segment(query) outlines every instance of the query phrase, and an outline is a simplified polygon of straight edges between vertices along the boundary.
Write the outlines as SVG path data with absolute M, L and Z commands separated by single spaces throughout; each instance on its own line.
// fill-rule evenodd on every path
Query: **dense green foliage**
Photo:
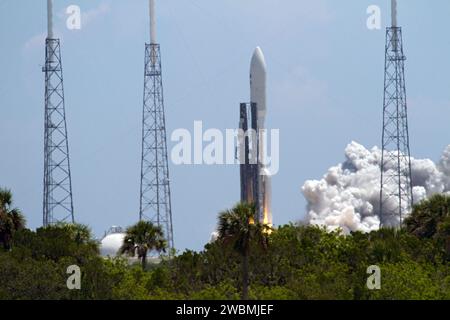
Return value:
M 279 227 L 270 234 L 268 247 L 262 247 L 255 237 L 249 240 L 248 253 L 249 299 L 450 299 L 449 234 L 449 197 L 436 196 L 431 199 L 417 205 L 401 230 L 384 229 L 366 234 L 360 232 L 344 235 L 338 231 L 330 232 L 314 226 L 287 225 Z M 0 249 L 0 299 L 240 299 L 242 287 L 242 252 L 220 239 L 206 245 L 202 251 L 198 252 L 188 250 L 173 257 L 164 259 L 158 264 L 149 264 L 144 272 L 139 263 L 131 266 L 125 258 L 105 259 L 98 256 L 98 243 L 93 240 L 87 227 L 76 225 L 58 225 L 33 231 L 25 229 L 15 231 L 9 249 Z M 80 266 L 82 273 L 81 290 L 68 290 L 66 286 L 68 266 L 74 264 Z M 369 290 L 366 285 L 368 277 L 367 269 L 372 264 L 381 268 L 381 290 Z

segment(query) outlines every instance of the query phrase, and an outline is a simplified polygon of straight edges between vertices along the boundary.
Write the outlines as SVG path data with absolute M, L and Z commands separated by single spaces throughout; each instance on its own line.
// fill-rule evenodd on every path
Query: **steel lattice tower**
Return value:
M 48 226 L 59 222 L 74 223 L 74 217 L 69 150 L 65 109 L 63 78 L 60 47 L 60 40 L 49 37 L 46 40 L 46 59 L 43 71 L 45 74 L 45 119 L 44 142 L 44 181 L 43 204 L 43 225 Z
M 404 65 L 406 58 L 403 51 L 402 32 L 401 28 L 396 26 L 396 4 L 394 0 L 393 5 L 393 27 L 387 27 L 385 53 L 385 70 L 383 116 L 382 150 L 380 204 L 380 222 L 381 226 L 401 227 L 403 219 L 410 211 L 413 203 L 411 175 L 411 165 L 408 126 L 406 93 Z
M 174 248 L 170 186 L 166 132 L 161 60 L 160 45 L 155 42 L 155 31 L 154 2 L 150 0 L 151 38 L 150 44 L 145 45 L 144 101 L 143 106 L 142 141 L 141 175 L 140 192 L 140 220 L 148 220 L 159 226 L 163 229 L 170 250 Z
M 262 197 L 260 180 L 261 176 L 259 173 L 261 169 L 261 163 L 258 157 L 259 153 L 260 139 L 257 128 L 257 103 L 240 103 L 240 118 L 239 127 L 242 131 L 243 136 L 238 138 L 240 142 L 239 149 L 239 153 L 238 157 L 240 164 L 241 196 L 241 202 L 249 203 L 255 205 L 256 209 L 255 221 L 261 221 L 264 219 Z

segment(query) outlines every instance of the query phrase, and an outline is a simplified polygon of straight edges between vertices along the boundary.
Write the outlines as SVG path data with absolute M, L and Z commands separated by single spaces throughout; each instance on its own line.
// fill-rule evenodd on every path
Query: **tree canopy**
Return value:
M 78 225 L 57 225 L 33 230 L 18 227 L 12 236 L 9 248 L 0 247 L 0 299 L 240 299 L 243 280 L 242 265 L 243 251 L 248 254 L 248 299 L 365 299 L 450 299 L 449 235 L 448 230 L 450 196 L 439 195 L 416 205 L 402 229 L 382 229 L 368 233 L 356 232 L 344 234 L 338 230 L 328 231 L 320 227 L 292 223 L 274 228 L 268 237 L 270 241 L 269 246 L 261 246 L 261 240 L 259 236 L 242 237 L 255 226 L 243 225 L 234 223 L 244 216 L 238 212 L 251 212 L 244 208 L 226 211 L 219 221 L 219 234 L 223 234 L 215 241 L 206 244 L 201 252 L 187 250 L 164 259 L 158 264 L 149 264 L 144 271 L 140 264 L 134 264 L 125 258 L 107 259 L 99 256 L 98 244 L 87 227 Z M 81 290 L 68 290 L 66 283 L 68 276 L 66 267 L 76 264 L 82 271 Z M 371 290 L 367 287 L 368 267 L 374 265 L 379 266 L 381 274 L 381 290 Z M 130 243 L 137 244 L 148 243 L 137 236 Z M 0 210 L 12 210 L 10 200 Z M 235 239 L 230 242 L 224 239 Z

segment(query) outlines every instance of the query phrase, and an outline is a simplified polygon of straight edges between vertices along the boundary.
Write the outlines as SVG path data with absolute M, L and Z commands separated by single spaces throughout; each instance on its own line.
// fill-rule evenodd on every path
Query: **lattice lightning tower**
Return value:
M 381 226 L 401 227 L 403 219 L 410 211 L 413 203 L 411 173 L 411 165 L 408 126 L 406 93 L 404 63 L 406 59 L 403 51 L 402 32 L 401 27 L 397 27 L 396 1 L 392 0 L 392 26 L 387 28 L 386 35 L 385 58 L 385 72 L 383 118 L 382 149 L 380 204 L 380 222 Z
M 44 170 L 43 213 L 43 225 L 48 226 L 59 222 L 74 223 L 74 215 L 69 150 L 65 109 L 62 62 L 61 59 L 60 40 L 53 37 L 52 20 L 52 0 L 48 0 L 48 36 L 46 40 L 46 59 L 43 71 L 45 74 L 45 119 L 44 142 Z
M 151 39 L 150 44 L 145 45 L 144 101 L 143 106 L 142 141 L 141 176 L 140 199 L 140 220 L 148 220 L 159 226 L 163 229 L 169 248 L 174 248 L 171 203 L 170 183 L 169 174 L 164 104 L 161 61 L 160 45 L 156 43 L 156 34 L 155 11 L 154 0 L 149 0 L 150 4 L 150 31 Z

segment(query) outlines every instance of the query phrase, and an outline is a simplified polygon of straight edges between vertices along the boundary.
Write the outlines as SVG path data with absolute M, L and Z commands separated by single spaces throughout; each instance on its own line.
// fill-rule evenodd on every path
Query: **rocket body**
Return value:
M 241 201 L 255 203 L 257 210 L 257 219 L 261 222 L 267 224 L 272 225 L 271 205 L 271 179 L 270 174 L 266 168 L 264 163 L 264 146 L 267 145 L 265 140 L 267 135 L 264 134 L 265 126 L 265 120 L 267 112 L 266 103 L 266 82 L 267 76 L 265 59 L 261 49 L 257 47 L 254 52 L 251 60 L 250 71 L 250 110 L 243 110 L 244 105 L 241 105 L 241 129 L 247 130 L 252 129 L 256 135 L 251 139 L 251 143 L 245 139 L 244 144 L 244 153 L 245 157 L 241 158 Z M 242 160 L 245 160 L 243 165 Z

